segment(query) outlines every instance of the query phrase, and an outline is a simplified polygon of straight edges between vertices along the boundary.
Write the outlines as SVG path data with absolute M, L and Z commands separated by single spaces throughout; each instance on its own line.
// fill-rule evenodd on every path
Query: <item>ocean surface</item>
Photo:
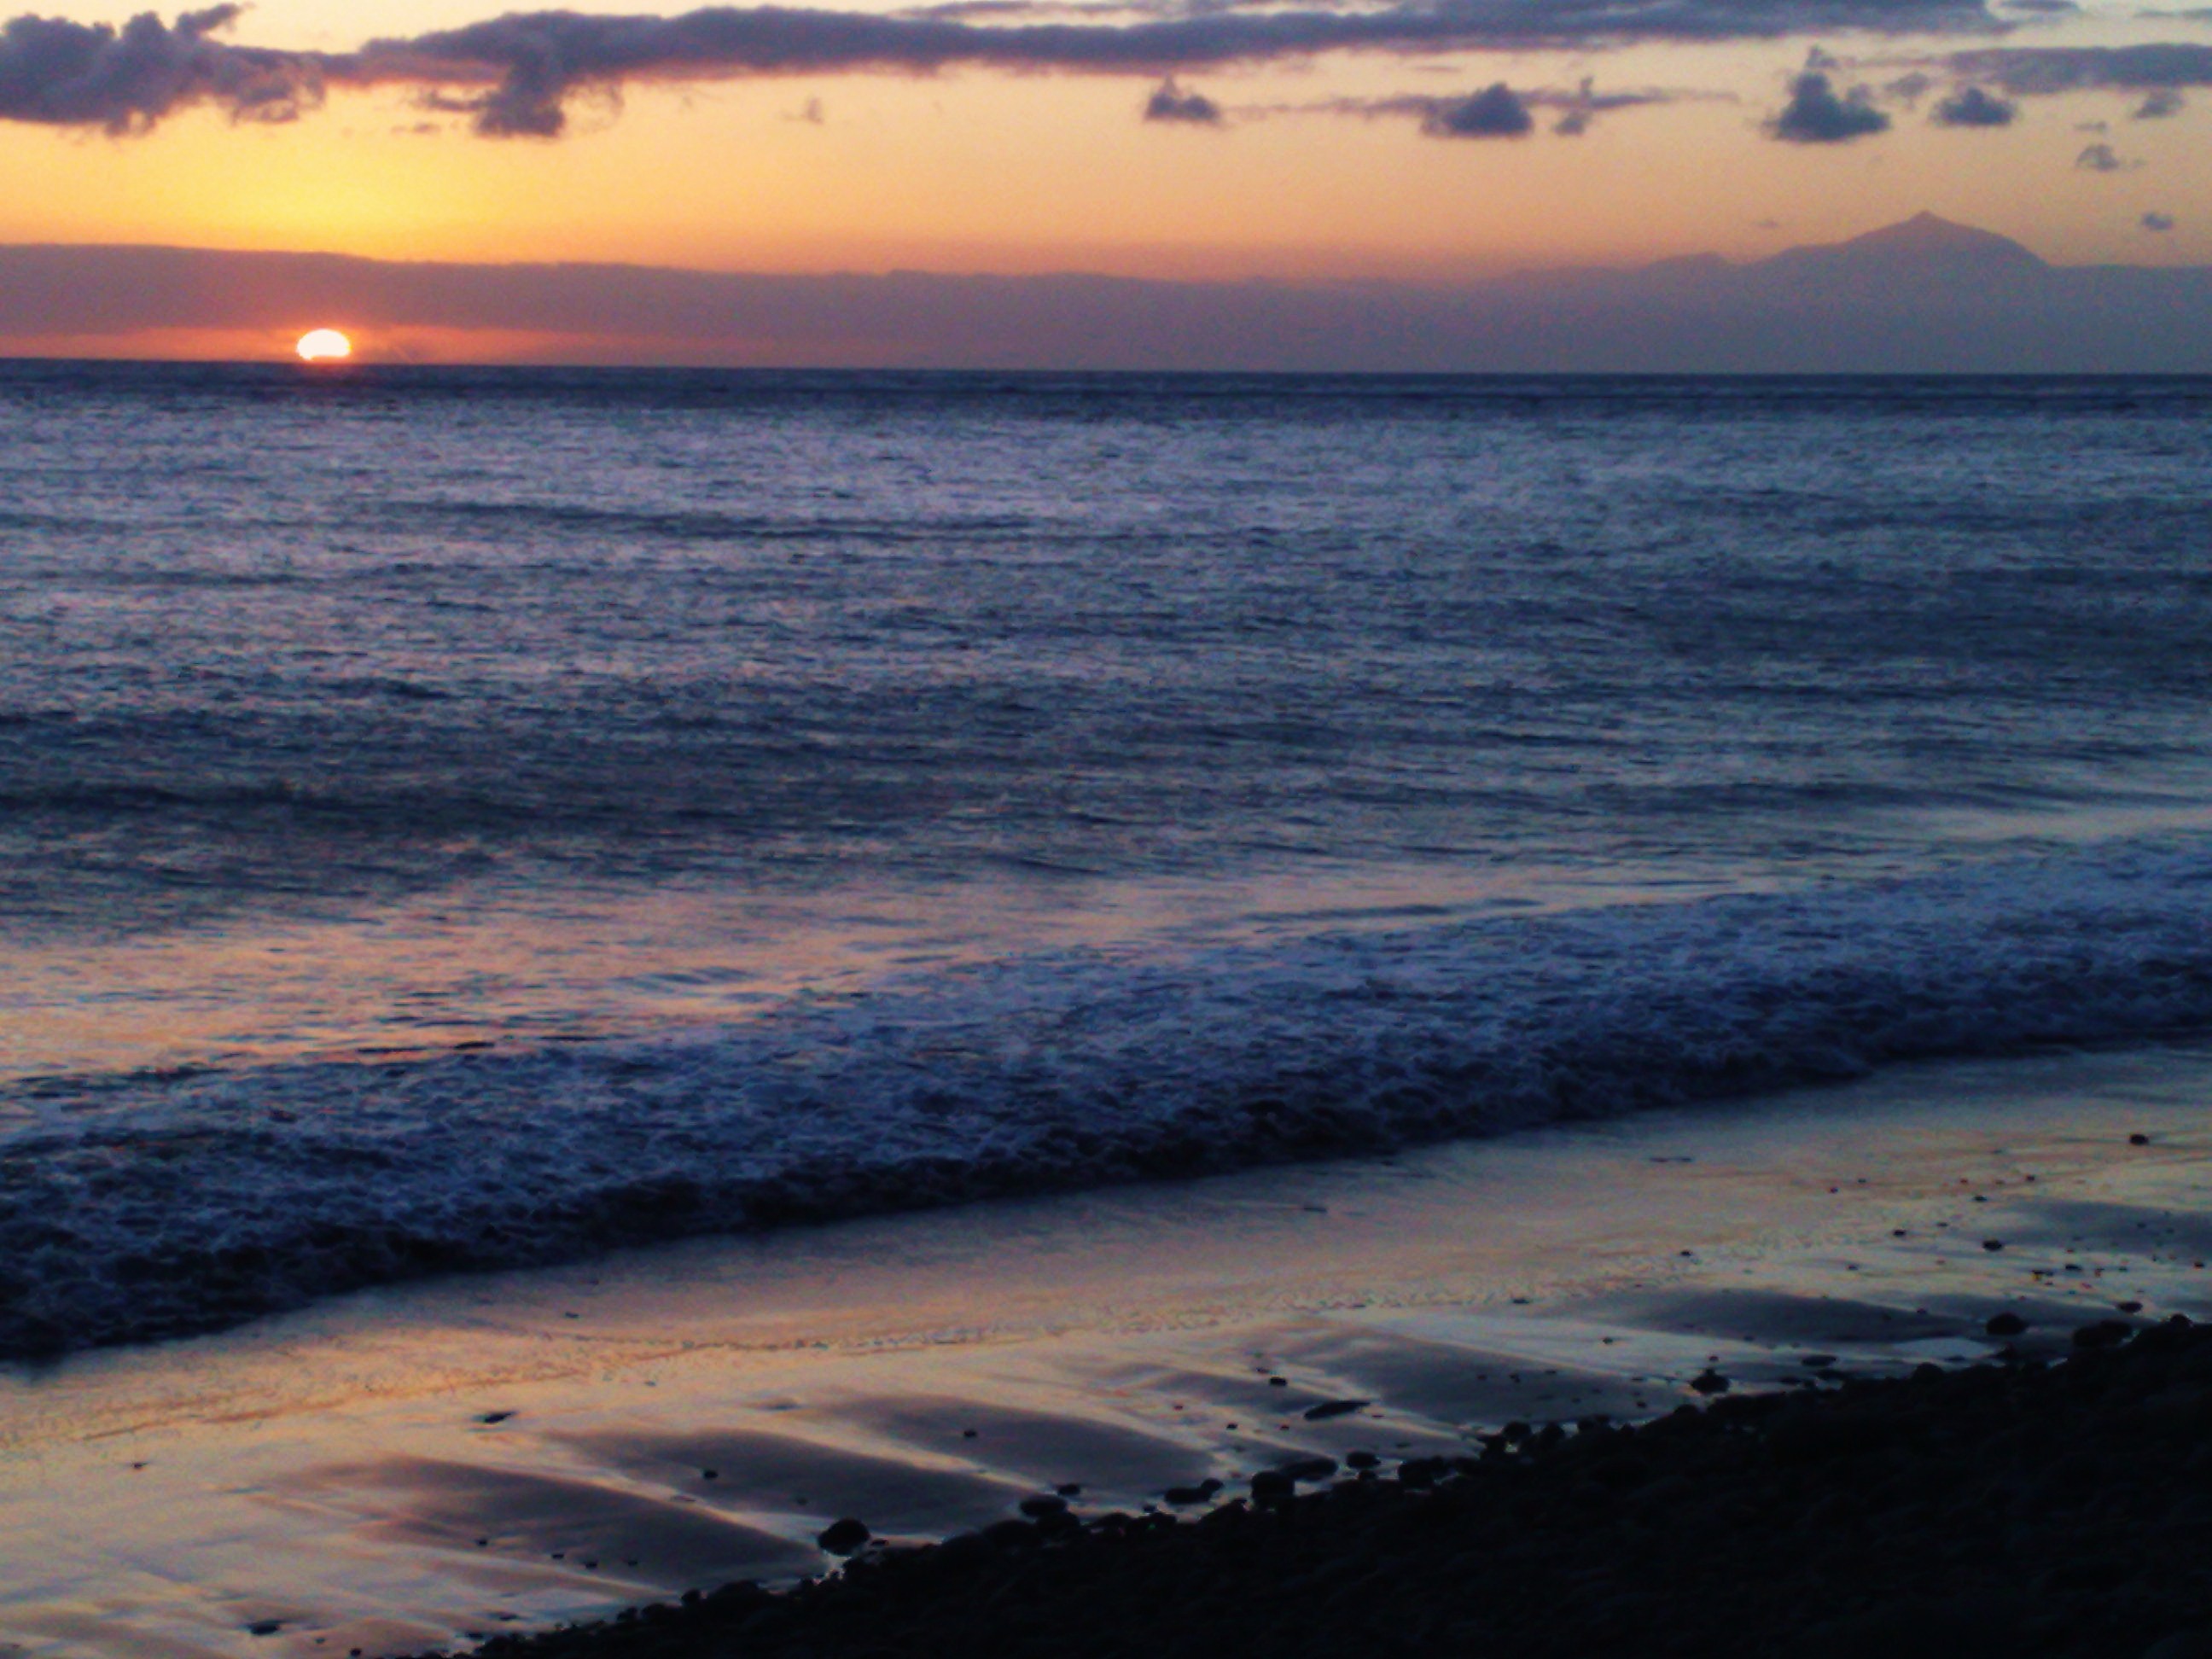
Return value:
M 1359 1151 L 1854 1076 L 1895 1060 L 2141 1042 L 2212 1028 L 2212 380 L 1406 380 L 338 369 L 0 363 L 0 1356 L 181 1334 L 421 1273 L 566 1261 L 675 1236 Z

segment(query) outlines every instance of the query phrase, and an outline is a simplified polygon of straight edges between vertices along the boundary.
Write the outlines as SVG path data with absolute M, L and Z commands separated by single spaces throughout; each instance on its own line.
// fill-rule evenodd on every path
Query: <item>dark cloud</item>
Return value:
M 234 120 L 285 121 L 321 101 L 324 83 L 313 58 L 242 48 L 208 39 L 235 21 L 243 8 L 228 3 L 182 15 L 170 26 L 151 13 L 137 15 L 120 27 L 21 15 L 0 26 L 0 119 L 53 125 L 97 126 L 116 134 L 145 131 L 175 107 L 205 103 L 224 109 Z
M 2086 147 L 2078 155 L 2075 165 L 2077 169 L 2108 173 L 2131 170 L 2141 166 L 2142 162 L 2121 159 L 2108 143 L 2097 143 Z
M 1770 38 L 1814 27 L 1844 27 L 1895 32 L 1997 27 L 1981 0 L 1671 0 L 1666 4 L 1625 8 L 1615 0 L 1428 0 L 1367 9 L 1200 12 L 1127 24 L 1041 23 L 1018 26 L 818 10 L 710 8 L 669 18 L 521 13 L 408 40 L 374 42 L 357 56 L 368 72 L 383 78 L 486 77 L 496 82 L 476 100 L 479 129 L 493 135 L 558 132 L 564 100 L 576 89 L 629 81 L 879 70 L 932 70 L 961 64 L 1109 73 L 1153 73 L 1307 57 L 1335 51 L 1595 46 L 1636 40 Z
M 1200 5 L 1130 22 L 1091 21 L 1087 7 L 1005 13 L 994 0 L 958 0 L 947 9 L 899 15 L 781 7 L 709 7 L 675 15 L 606 15 L 570 11 L 512 13 L 464 27 L 372 41 L 351 53 L 294 52 L 240 46 L 208 38 L 238 15 L 228 4 L 165 23 L 149 12 L 118 27 L 23 16 L 0 26 L 0 118 L 142 131 L 179 108 L 210 104 L 240 119 L 289 120 L 335 86 L 410 86 L 447 111 L 468 113 L 483 135 L 553 137 L 566 128 L 566 103 L 575 94 L 612 94 L 629 83 L 876 71 L 929 72 L 957 66 L 1153 76 L 1353 51 L 1597 49 L 1642 41 L 1705 42 L 1773 39 L 1830 28 L 1897 34 L 2002 30 L 1985 0 L 1406 0 L 1344 9 L 1259 9 Z
M 1143 118 L 1146 121 L 1210 125 L 1221 125 L 1224 113 L 1218 103 L 1202 93 L 1183 89 L 1170 75 L 1151 93 L 1144 106 Z
M 2139 120 L 2166 118 L 2179 113 L 2185 107 L 2186 99 L 2178 88 L 2161 88 L 2151 91 L 2132 112 L 2133 118 Z
M 1125 7 L 1091 6 L 1042 3 L 1040 0 L 943 0 L 939 3 L 910 9 L 899 15 L 913 18 L 946 21 L 1028 19 L 1068 16 L 1103 10 L 1127 11 Z
M 1939 125 L 1954 127 L 1999 127 L 2011 125 L 2018 115 L 2017 105 L 1990 94 L 1978 86 L 1967 85 L 1936 104 L 1932 118 Z
M 1431 137 L 1454 138 L 1516 138 L 1526 136 L 1533 129 L 1534 120 L 1523 101 L 1502 81 L 1463 99 L 1441 102 L 1423 119 L 1421 131 Z
M 1501 82 L 1484 90 L 1455 97 L 1413 93 L 1377 99 L 1339 98 L 1304 104 L 1257 107 L 1247 112 L 1256 114 L 1323 114 L 1373 118 L 1409 117 L 1418 119 L 1427 134 L 1444 137 L 1519 137 L 1533 130 L 1534 110 L 1559 111 L 1553 131 L 1565 137 L 1581 137 L 1599 115 L 1626 109 L 1686 101 L 1731 100 L 1729 94 L 1648 88 L 1600 92 L 1590 76 L 1570 91 L 1551 88 L 1511 89 Z
M 1595 90 L 1594 77 L 1585 77 L 1572 94 L 1562 94 L 1541 92 L 1522 94 L 1523 104 L 1558 108 L 1562 111 L 1552 131 L 1561 137 L 1583 136 L 1600 114 L 1620 110 L 1681 100 L 1692 95 L 1647 90 L 1600 93 Z
M 1994 82 L 2014 96 L 2041 96 L 2087 90 L 2145 92 L 2212 85 L 2212 46 L 2182 43 L 2152 43 L 2118 47 L 1991 48 L 1950 54 L 1944 64 L 1960 79 Z
M 2144 230 L 2155 234 L 2162 234 L 2169 232 L 2175 228 L 2178 221 L 2172 216 L 2165 213 L 2154 210 L 2144 212 L 2139 222 Z
M 1881 132 L 1891 126 L 1891 117 L 1875 106 L 1868 89 L 1861 86 L 1839 97 L 1826 74 L 1809 71 L 1797 76 L 1792 83 L 1791 96 L 1783 109 L 1767 124 L 1770 134 L 1779 140 L 1799 143 L 1839 143 Z

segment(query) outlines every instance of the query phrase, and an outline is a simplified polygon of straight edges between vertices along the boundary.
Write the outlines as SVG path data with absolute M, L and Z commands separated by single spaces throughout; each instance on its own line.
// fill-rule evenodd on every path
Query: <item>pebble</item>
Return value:
M 1174 1506 L 1188 1506 L 1207 1502 L 1222 1489 L 1223 1483 L 1218 1480 L 1209 1478 L 1194 1485 L 1169 1487 L 1163 1494 L 1164 1501 Z
M 1327 1401 L 1309 1407 L 1303 1414 L 1306 1421 L 1322 1421 L 1354 1413 L 1370 1405 L 1370 1401 L 1365 1399 L 1352 1399 Z

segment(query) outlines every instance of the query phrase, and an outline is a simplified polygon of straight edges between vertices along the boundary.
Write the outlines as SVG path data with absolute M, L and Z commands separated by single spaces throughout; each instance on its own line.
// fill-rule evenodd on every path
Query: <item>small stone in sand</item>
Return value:
M 1163 1494 L 1165 1503 L 1178 1507 L 1185 1507 L 1207 1502 L 1221 1489 L 1222 1482 L 1210 1478 L 1194 1486 L 1179 1486 L 1168 1488 Z
M 1355 1413 L 1372 1402 L 1364 1398 L 1327 1401 L 1310 1407 L 1303 1413 L 1306 1421 L 1321 1421 Z

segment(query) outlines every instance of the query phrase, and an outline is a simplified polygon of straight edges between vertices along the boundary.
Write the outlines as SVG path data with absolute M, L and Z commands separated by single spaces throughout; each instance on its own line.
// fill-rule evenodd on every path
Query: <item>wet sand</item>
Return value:
M 743 1583 L 544 1633 L 495 1637 L 473 1651 L 477 1659 L 793 1659 L 833 1653 L 848 1659 L 1176 1659 L 1220 1653 L 1419 1659 L 1441 1652 L 1556 1659 L 2203 1659 L 2212 1653 L 2212 1329 L 2178 1316 L 2132 1330 L 2118 1321 L 2082 1327 L 2056 1364 L 2019 1356 L 1806 1391 L 1728 1392 L 1641 1425 L 1510 1425 L 1468 1453 L 1352 1473 L 1299 1494 L 1285 1470 L 1254 1478 L 1251 1492 L 1186 1522 L 1165 1515 L 1077 1517 L 1051 1508 L 919 1548 L 863 1549 L 844 1570 L 776 1591 Z
M 588 1616 L 740 1578 L 784 1582 L 828 1566 L 816 1535 L 843 1515 L 894 1540 L 921 1541 L 989 1524 L 1062 1487 L 1075 1514 L 1199 1510 L 1245 1492 L 1253 1474 L 1304 1456 L 1461 1455 L 1509 1420 L 1656 1416 L 1693 1397 L 1700 1374 L 1793 1389 L 2063 1346 L 2070 1329 L 2134 1304 L 2130 1317 L 2212 1316 L 2212 1049 L 2198 1048 L 1911 1069 L 1838 1089 L 1360 1161 L 640 1252 L 580 1272 L 464 1279 L 348 1299 L 217 1339 L 91 1356 L 0 1379 L 0 1654 L 392 1654 Z M 2008 1340 L 1984 1328 L 2008 1310 L 2029 1328 Z

